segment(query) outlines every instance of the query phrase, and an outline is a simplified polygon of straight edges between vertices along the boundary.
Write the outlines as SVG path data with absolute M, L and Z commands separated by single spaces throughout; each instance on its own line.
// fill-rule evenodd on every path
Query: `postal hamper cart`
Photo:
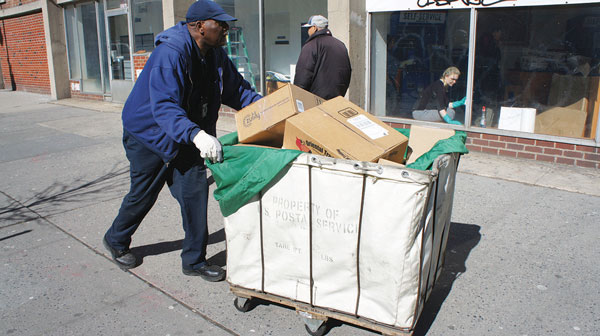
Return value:
M 224 217 L 227 249 L 227 280 L 235 297 L 234 304 L 239 311 L 248 311 L 253 297 L 293 307 L 302 318 L 310 335 L 323 335 L 326 331 L 325 321 L 330 318 L 357 325 L 388 335 L 411 334 L 439 275 L 443 264 L 450 223 L 456 172 L 460 153 L 438 155 L 429 170 L 417 170 L 404 167 L 330 158 L 306 153 L 301 154 L 287 166 L 256 195 L 232 214 Z

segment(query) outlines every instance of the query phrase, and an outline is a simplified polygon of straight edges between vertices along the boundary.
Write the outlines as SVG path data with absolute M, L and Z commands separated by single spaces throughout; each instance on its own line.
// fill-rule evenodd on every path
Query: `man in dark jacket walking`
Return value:
M 325 99 L 330 99 L 339 96 L 344 96 L 349 86 L 351 75 L 351 66 L 347 50 L 344 44 L 333 36 L 328 28 L 328 20 L 324 17 L 320 15 L 315 15 L 310 17 L 308 23 L 302 27 L 309 27 L 308 33 L 309 37 L 302 49 L 296 65 L 296 70 L 294 80 L 294 84 Z
M 216 136 L 216 123 L 221 102 L 235 109 L 240 109 L 261 98 L 242 77 L 221 47 L 225 44 L 229 27 L 227 21 L 237 20 L 211 0 L 199 0 L 191 5 L 184 21 L 157 35 L 155 42 L 156 47 L 144 67 L 123 108 L 122 117 L 124 129 L 123 140 L 126 155 L 130 163 L 130 191 L 124 198 L 118 214 L 103 239 L 103 243 L 119 266 L 125 269 L 137 266 L 137 257 L 130 252 L 131 237 L 155 202 L 164 184 L 168 185 L 172 195 L 180 204 L 185 235 L 182 245 L 182 270 L 185 275 L 200 276 L 207 281 L 222 281 L 225 277 L 224 269 L 216 265 L 209 265 L 206 260 L 206 249 L 208 236 L 207 217 L 208 185 L 204 160 L 222 161 L 222 147 Z

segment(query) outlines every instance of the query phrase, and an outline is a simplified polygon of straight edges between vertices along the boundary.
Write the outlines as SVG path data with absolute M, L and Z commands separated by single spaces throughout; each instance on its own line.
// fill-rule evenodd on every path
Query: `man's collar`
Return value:
M 325 29 L 318 30 L 310 36 L 308 40 L 307 41 L 318 37 L 321 36 L 326 35 L 333 36 L 328 28 L 323 28 Z

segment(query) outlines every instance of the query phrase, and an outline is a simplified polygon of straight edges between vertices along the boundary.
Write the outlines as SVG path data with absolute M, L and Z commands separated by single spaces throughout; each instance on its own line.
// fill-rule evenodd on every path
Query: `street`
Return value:
M 248 313 L 237 312 L 227 282 L 211 283 L 181 274 L 180 252 L 183 235 L 179 207 L 166 187 L 133 238 L 132 251 L 144 261 L 131 271 L 122 271 L 112 262 L 101 241 L 129 187 L 128 166 L 121 143 L 122 130 L 119 106 L 108 106 L 105 110 L 59 104 L 47 96 L 0 90 L 1 122 L 0 145 L 0 253 L 2 269 L 0 277 L 0 333 L 21 335 L 307 335 L 303 322 L 292 308 L 261 301 Z M 462 158 L 457 176 L 451 227 L 444 270 L 419 320 L 415 335 L 600 335 L 600 283 L 598 279 L 600 248 L 600 176 L 599 170 L 545 165 L 541 163 L 470 153 Z M 209 204 L 209 261 L 225 267 L 226 255 L 222 216 L 212 195 L 213 183 Z M 376 335 L 374 331 L 331 320 L 329 335 Z M 222 120 L 218 127 L 220 136 L 232 130 L 232 121 Z

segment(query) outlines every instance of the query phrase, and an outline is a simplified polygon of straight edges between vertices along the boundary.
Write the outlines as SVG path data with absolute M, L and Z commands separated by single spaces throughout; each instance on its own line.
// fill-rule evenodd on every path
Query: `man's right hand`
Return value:
M 202 130 L 193 138 L 193 142 L 195 146 L 199 149 L 201 157 L 209 160 L 214 163 L 217 162 L 222 162 L 223 158 L 222 151 L 222 146 L 218 139 Z

